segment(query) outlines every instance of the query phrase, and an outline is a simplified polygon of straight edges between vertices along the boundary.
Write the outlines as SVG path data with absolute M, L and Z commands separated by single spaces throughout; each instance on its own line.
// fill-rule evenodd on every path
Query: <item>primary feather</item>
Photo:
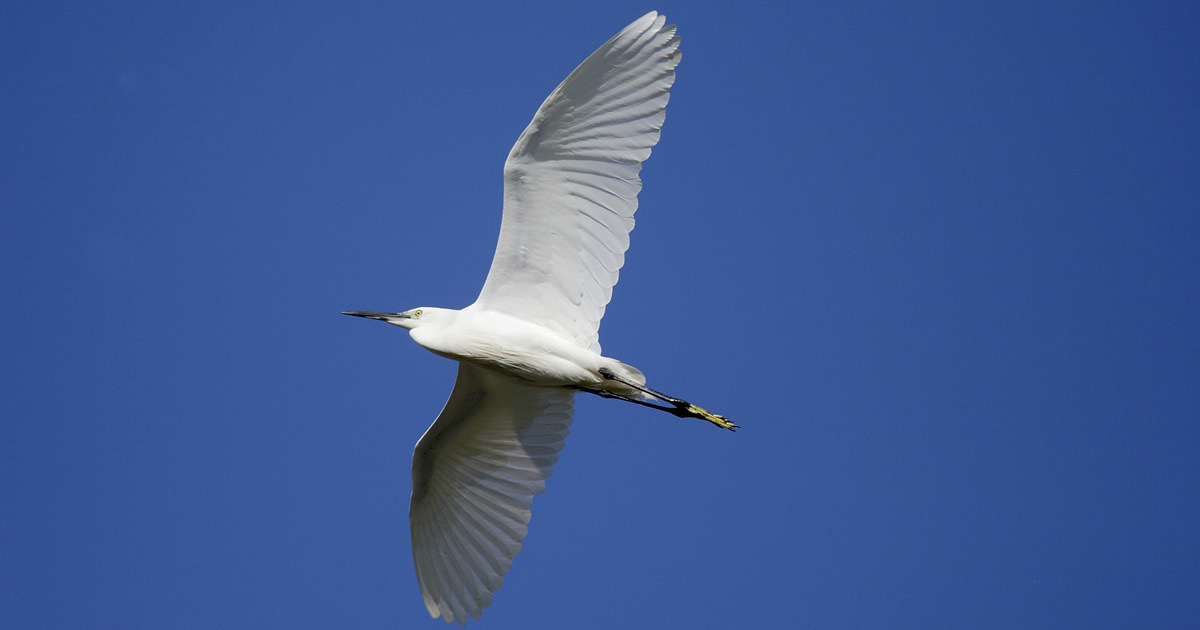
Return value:
M 681 57 L 674 25 L 664 27 L 665 17 L 652 12 L 632 23 L 585 60 L 548 96 L 512 149 L 504 166 L 504 201 L 502 226 L 492 266 L 476 304 L 539 323 L 580 345 L 599 352 L 598 327 L 624 259 L 637 208 L 641 165 L 658 141 L 676 65 Z
M 511 377 L 461 361 L 457 380 L 446 407 L 418 443 L 413 458 L 413 492 L 410 504 L 410 521 L 415 565 L 424 600 L 431 615 L 462 622 L 469 616 L 477 619 L 501 584 L 526 534 L 532 498 L 543 490 L 570 427 L 574 395 L 566 389 L 538 387 L 516 381 Z

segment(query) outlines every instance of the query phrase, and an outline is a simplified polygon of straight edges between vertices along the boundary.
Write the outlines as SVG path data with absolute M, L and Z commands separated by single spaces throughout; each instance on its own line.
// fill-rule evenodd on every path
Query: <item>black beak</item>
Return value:
M 393 318 L 398 317 L 399 313 L 367 312 L 357 311 L 348 311 L 341 314 L 385 321 L 389 318 Z

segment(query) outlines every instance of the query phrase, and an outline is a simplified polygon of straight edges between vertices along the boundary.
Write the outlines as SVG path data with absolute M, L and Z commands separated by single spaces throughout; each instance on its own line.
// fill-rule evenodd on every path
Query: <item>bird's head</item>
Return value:
M 442 311 L 447 310 L 428 307 L 422 307 L 402 312 L 395 313 L 350 311 L 342 314 L 380 320 L 410 330 L 415 328 L 424 323 L 428 323 L 437 320 Z

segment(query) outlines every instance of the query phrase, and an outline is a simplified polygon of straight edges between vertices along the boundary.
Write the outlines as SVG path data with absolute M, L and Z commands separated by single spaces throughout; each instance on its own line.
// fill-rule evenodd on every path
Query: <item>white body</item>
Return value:
M 642 393 L 613 380 L 606 379 L 599 373 L 602 367 L 639 384 L 646 382 L 640 371 L 616 360 L 602 356 L 569 341 L 547 328 L 501 312 L 485 310 L 473 306 L 460 310 L 424 308 L 418 324 L 409 331 L 412 339 L 427 350 L 444 357 L 474 364 L 514 377 L 535 386 L 552 387 L 575 387 L 594 390 L 605 390 L 639 398 Z

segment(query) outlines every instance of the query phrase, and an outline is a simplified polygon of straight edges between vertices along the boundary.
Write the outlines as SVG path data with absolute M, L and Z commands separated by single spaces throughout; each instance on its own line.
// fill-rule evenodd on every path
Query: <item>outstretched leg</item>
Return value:
M 650 388 L 624 378 L 605 368 L 600 368 L 599 373 L 606 379 L 616 381 L 654 398 L 670 404 L 668 405 L 658 405 L 642 399 L 625 396 L 604 390 L 586 390 L 603 397 L 619 399 L 668 412 L 678 417 L 691 417 L 703 419 L 710 422 L 719 427 L 731 430 L 735 430 L 738 426 L 723 416 L 712 413 L 698 406 L 684 400 L 665 395 Z

